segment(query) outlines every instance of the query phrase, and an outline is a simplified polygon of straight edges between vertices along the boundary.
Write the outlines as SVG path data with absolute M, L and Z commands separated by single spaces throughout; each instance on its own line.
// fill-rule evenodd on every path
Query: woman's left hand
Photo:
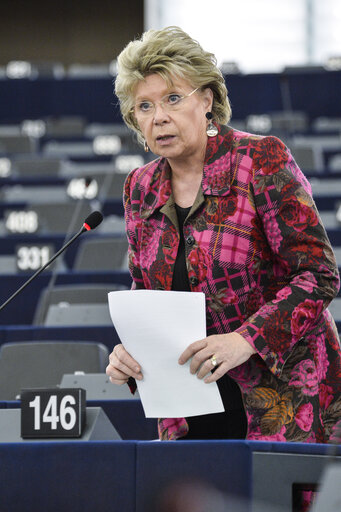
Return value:
M 190 365 L 190 372 L 197 375 L 198 379 L 202 379 L 215 368 L 217 369 L 205 379 L 205 383 L 210 383 L 216 381 L 230 370 L 238 366 L 248 360 L 257 351 L 239 334 L 234 332 L 232 333 L 217 335 L 211 335 L 203 339 L 192 343 L 188 347 L 181 355 L 179 359 L 179 364 L 184 364 L 192 357 Z M 211 356 L 215 356 L 216 366 L 212 366 Z

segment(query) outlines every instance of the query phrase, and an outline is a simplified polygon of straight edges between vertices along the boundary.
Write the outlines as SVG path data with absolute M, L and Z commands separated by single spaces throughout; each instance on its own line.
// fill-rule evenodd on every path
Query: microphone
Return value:
M 47 267 L 63 252 L 82 234 L 87 231 L 93 230 L 102 222 L 103 218 L 102 213 L 98 211 L 94 211 L 86 218 L 81 228 L 58 252 L 44 265 L 37 270 L 21 287 L 0 306 L 0 311 L 4 308 L 33 280 Z
M 102 213 L 98 211 L 94 211 L 86 218 L 81 229 L 81 234 L 85 231 L 89 231 L 94 229 L 102 222 L 103 218 L 103 217 Z

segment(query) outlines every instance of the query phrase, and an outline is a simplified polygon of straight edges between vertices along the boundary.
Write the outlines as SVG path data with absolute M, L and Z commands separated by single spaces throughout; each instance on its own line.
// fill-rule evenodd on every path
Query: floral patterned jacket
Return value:
M 279 139 L 271 136 L 261 137 L 220 126 L 218 135 L 208 140 L 201 188 L 184 225 L 187 270 L 192 291 L 203 291 L 206 297 L 207 334 L 238 332 L 258 351 L 246 362 L 228 373 L 240 386 L 248 422 L 248 439 L 284 441 L 325 442 L 341 429 L 341 349 L 335 325 L 327 307 L 339 290 L 339 276 L 333 252 L 311 195 L 310 185 L 296 164 L 289 151 Z M 134 288 L 170 290 L 179 241 L 178 226 L 171 185 L 169 164 L 165 158 L 159 158 L 131 172 L 126 180 L 124 201 L 127 233 L 129 244 L 129 264 Z M 183 418 L 159 420 L 160 439 L 177 439 L 188 431 L 187 423 Z

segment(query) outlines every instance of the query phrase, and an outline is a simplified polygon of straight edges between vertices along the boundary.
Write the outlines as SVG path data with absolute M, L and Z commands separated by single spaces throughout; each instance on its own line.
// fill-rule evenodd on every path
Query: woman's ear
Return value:
M 203 92 L 204 106 L 207 112 L 212 110 L 213 102 L 213 92 L 210 87 L 203 90 Z

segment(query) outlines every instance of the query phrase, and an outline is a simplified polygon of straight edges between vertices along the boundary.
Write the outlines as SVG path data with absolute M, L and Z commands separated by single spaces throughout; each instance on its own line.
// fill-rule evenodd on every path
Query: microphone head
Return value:
M 103 218 L 103 217 L 102 213 L 98 211 L 93 211 L 85 220 L 83 226 L 87 231 L 94 229 L 102 222 Z

